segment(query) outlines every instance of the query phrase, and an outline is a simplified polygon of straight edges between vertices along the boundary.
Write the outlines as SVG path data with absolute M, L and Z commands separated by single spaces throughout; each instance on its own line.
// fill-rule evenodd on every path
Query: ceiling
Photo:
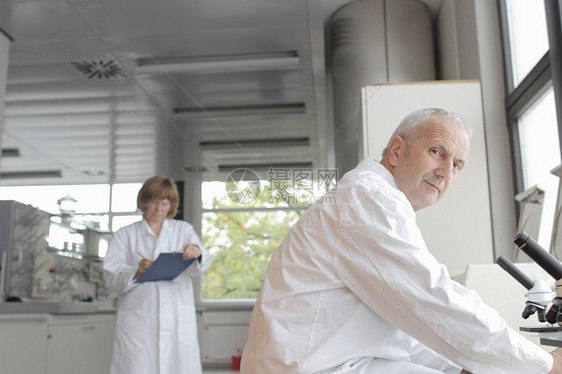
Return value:
M 0 166 L 0 185 L 23 185 L 139 182 L 154 174 L 164 174 L 179 180 L 195 176 L 209 179 L 218 178 L 240 166 L 264 171 L 270 166 L 328 167 L 333 142 L 326 60 L 328 48 L 324 35 L 330 15 L 348 0 L 0 0 L 0 29 L 11 39 Z M 436 12 L 443 0 L 427 0 L 427 4 Z

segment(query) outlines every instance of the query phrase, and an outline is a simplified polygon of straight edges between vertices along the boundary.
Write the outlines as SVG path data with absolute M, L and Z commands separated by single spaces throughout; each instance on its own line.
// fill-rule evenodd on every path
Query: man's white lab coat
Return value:
M 429 252 L 415 221 L 415 213 L 404 194 L 398 190 L 392 175 L 382 164 L 366 158 L 358 166 L 343 177 L 335 190 L 324 196 L 323 202 L 311 207 L 290 231 L 273 256 L 251 319 L 248 341 L 242 355 L 242 374 L 325 373 L 410 373 L 435 372 L 420 367 L 432 368 L 438 372 L 458 373 L 463 367 L 475 373 L 548 373 L 553 363 L 549 354 L 508 327 L 497 312 L 484 304 L 476 293 L 451 280 L 445 268 Z
M 158 237 L 154 235 L 147 222 L 143 219 L 117 231 L 110 243 L 108 252 L 103 265 L 108 289 L 118 292 L 117 319 L 111 373 L 116 374 L 134 373 L 159 374 L 201 373 L 200 354 L 198 344 L 192 277 L 201 275 L 211 267 L 211 258 L 190 224 L 184 221 L 165 219 Z M 201 261 L 196 260 L 173 281 L 148 282 L 140 284 L 134 282 L 133 277 L 137 271 L 141 255 L 148 259 L 156 259 L 160 253 L 179 252 L 186 244 L 196 244 L 202 251 Z

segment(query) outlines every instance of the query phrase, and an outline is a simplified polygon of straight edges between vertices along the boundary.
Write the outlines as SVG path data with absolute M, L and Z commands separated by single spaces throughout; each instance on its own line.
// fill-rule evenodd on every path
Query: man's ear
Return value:
M 388 160 L 390 165 L 394 167 L 398 165 L 400 158 L 403 156 L 406 145 L 405 141 L 402 136 L 396 135 L 389 140 L 388 145 L 388 150 L 387 154 Z

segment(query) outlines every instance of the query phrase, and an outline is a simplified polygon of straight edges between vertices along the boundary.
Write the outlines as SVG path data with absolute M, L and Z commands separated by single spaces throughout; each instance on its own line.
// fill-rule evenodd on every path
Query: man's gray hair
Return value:
M 391 137 L 398 135 L 403 137 L 407 144 L 410 144 L 417 139 L 419 128 L 426 123 L 430 116 L 437 115 L 446 117 L 461 125 L 469 137 L 470 138 L 472 134 L 472 129 L 468 123 L 463 118 L 457 114 L 440 108 L 424 108 L 412 112 L 406 116 L 395 130 Z M 388 146 L 381 152 L 383 157 L 388 151 Z

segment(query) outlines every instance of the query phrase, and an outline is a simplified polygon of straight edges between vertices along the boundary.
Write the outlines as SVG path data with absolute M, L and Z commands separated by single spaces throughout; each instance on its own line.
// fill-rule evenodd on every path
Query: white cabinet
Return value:
M 100 374 L 109 373 L 112 354 L 113 340 L 115 325 L 115 319 L 114 314 L 96 314 L 92 315 L 53 315 L 48 327 L 46 374 L 78 373 L 83 374 Z
M 238 352 L 242 352 L 247 339 L 249 324 L 251 316 L 251 311 L 233 310 L 226 310 L 222 311 L 203 311 L 199 322 L 202 326 L 201 340 L 200 345 L 203 365 L 227 365 L 231 363 L 231 357 Z
M 388 83 L 364 87 L 362 91 L 363 115 L 363 156 L 379 160 L 384 149 L 394 130 L 405 116 L 414 110 L 431 107 L 442 108 L 456 113 L 463 117 L 473 128 L 470 153 L 466 166 L 442 199 L 436 204 L 418 212 L 417 221 L 430 251 L 438 260 L 447 266 L 451 275 L 462 274 L 468 264 L 493 263 L 493 245 L 491 211 L 481 92 L 479 81 L 439 81 L 396 84 Z
M 12 374 L 109 374 L 112 352 L 115 322 L 115 313 L 97 313 L 90 314 L 0 314 L 0 372 Z
M 27 314 L 23 315 L 7 314 L 0 314 L 0 372 L 14 374 L 45 374 L 45 361 L 47 349 L 47 343 L 48 315 L 42 314 Z

